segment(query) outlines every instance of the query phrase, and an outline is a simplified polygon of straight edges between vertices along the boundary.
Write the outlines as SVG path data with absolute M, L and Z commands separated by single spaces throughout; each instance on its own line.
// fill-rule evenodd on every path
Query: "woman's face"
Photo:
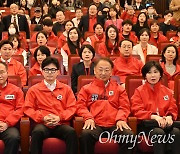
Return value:
M 159 24 L 158 26 L 155 22 L 153 25 L 152 24 L 150 28 L 153 33 L 157 33 L 159 30 Z
M 84 48 L 83 52 L 82 53 L 82 58 L 84 61 L 88 61 L 92 60 L 93 56 L 93 54 L 89 48 Z
M 108 33 L 107 33 L 110 40 L 115 40 L 117 35 L 115 29 L 111 27 L 110 29 L 109 27 Z
M 146 21 L 146 17 L 145 14 L 141 13 L 143 14 L 140 14 L 138 19 L 140 23 L 144 23 Z
M 22 7 L 23 6 L 27 5 L 26 4 L 26 0 L 21 0 Z
M 49 5 L 45 4 L 44 3 L 43 10 L 48 10 L 48 6 Z
M 97 25 L 95 28 L 95 34 L 99 35 L 103 34 L 103 29 L 101 25 Z
M 13 49 L 17 49 L 18 47 L 18 41 L 16 37 L 15 36 L 12 42 L 13 44 Z
M 159 71 L 156 67 L 152 66 L 154 67 L 151 67 L 150 71 L 146 74 L 146 78 L 147 82 L 148 82 L 152 85 L 154 85 L 159 82 L 161 75 L 160 77 L 160 72 Z
M 117 14 L 115 10 L 111 8 L 109 12 L 109 15 L 112 17 L 116 17 L 116 13 Z
M 39 33 L 37 37 L 37 44 L 40 45 L 46 45 L 47 41 L 47 40 L 44 34 L 43 33 Z
M 69 38 L 72 42 L 76 42 L 78 39 L 78 33 L 76 29 L 72 29 L 69 33 Z
M 44 54 L 39 50 L 38 50 L 37 55 L 36 59 L 37 57 L 37 62 L 41 65 L 43 60 L 46 58 L 46 54 Z
M 164 56 L 167 62 L 168 61 L 173 61 L 175 59 L 176 55 L 176 51 L 174 47 L 172 46 L 170 47 L 168 47 L 165 52 L 164 55 Z
M 65 30 L 68 32 L 70 28 L 74 27 L 73 26 L 73 23 L 71 22 L 67 22 L 65 26 Z
M 146 31 L 144 32 L 140 35 L 140 41 L 144 43 L 147 43 L 149 40 L 149 36 L 147 32 Z

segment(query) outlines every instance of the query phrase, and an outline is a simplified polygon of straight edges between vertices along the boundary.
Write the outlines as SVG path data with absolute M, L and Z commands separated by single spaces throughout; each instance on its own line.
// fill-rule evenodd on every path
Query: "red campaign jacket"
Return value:
M 67 37 L 66 39 L 65 35 L 62 34 L 58 39 L 58 49 L 61 49 L 65 44 L 66 42 L 67 44 Z
M 67 43 L 61 48 L 68 54 L 66 55 L 71 55 L 71 52 L 69 47 Z M 76 48 L 76 53 L 78 56 L 78 50 Z
M 141 75 L 141 69 L 143 66 L 143 65 L 142 61 L 138 60 L 138 59 L 131 56 L 128 58 L 124 58 L 121 56 L 114 60 L 113 76 L 114 75 L 118 76 L 120 77 L 120 81 L 123 83 L 125 83 L 125 80 L 128 75 Z
M 167 37 L 160 33 L 158 33 L 158 39 L 155 39 L 151 33 L 149 43 L 157 47 L 158 47 L 159 43 L 165 42 L 169 42 L 168 41 Z
M 32 76 L 42 75 L 42 73 L 40 69 L 40 65 L 38 63 L 37 61 L 29 71 L 29 77 Z
M 100 41 L 105 42 L 105 37 L 104 33 L 102 39 L 99 39 L 96 35 L 95 33 L 94 35 L 90 36 L 89 37 L 90 41 L 91 39 L 91 45 L 95 50 L 95 42 L 96 42 Z
M 27 79 L 27 74 L 25 69 L 23 65 L 18 61 L 12 58 L 11 59 L 10 63 L 8 63 L 8 75 L 16 75 L 20 76 L 21 80 L 22 86 L 26 85 Z
M 98 53 L 97 51 L 95 52 L 99 54 L 99 55 L 103 57 L 107 57 L 111 55 L 119 55 L 119 50 L 115 53 L 114 49 L 112 47 L 111 53 L 109 52 L 108 51 L 106 47 L 105 42 L 101 42 L 103 43 L 100 43 L 98 49 Z
M 10 83 L 6 83 L 8 84 L 3 88 L 0 88 L 0 106 L 1 110 L 0 111 L 0 121 L 2 121 L 8 124 L 9 127 L 16 125 L 16 124 L 20 119 L 23 115 L 24 96 L 24 95 L 21 89 L 18 87 Z
M 129 37 L 129 39 L 135 43 L 136 45 L 138 41 L 138 39 L 134 32 L 130 32 Z M 119 41 L 121 41 L 125 39 L 122 33 L 119 33 Z
M 148 82 L 147 82 L 143 85 L 142 85 L 135 90 L 134 94 L 131 98 L 131 101 L 132 105 L 131 110 L 134 116 L 138 118 L 136 119 L 143 120 L 148 120 L 150 119 L 152 114 L 158 114 L 161 116 L 165 116 L 172 115 L 174 121 L 175 120 L 177 119 L 178 110 L 176 105 L 176 101 L 174 98 L 171 90 L 160 83 L 160 82 L 155 85 L 153 90 Z
M 131 16 L 126 12 L 128 11 L 124 11 L 121 16 L 121 19 L 126 20 L 127 20 L 127 19 L 132 21 L 133 24 L 136 24 L 137 20 L 137 17 L 133 16 L 135 15 Z
M 78 115 L 83 117 L 85 121 L 86 120 L 89 119 L 93 119 L 97 125 L 105 127 L 110 127 L 116 125 L 116 122 L 119 120 L 127 121 L 127 119 L 130 113 L 130 105 L 126 91 L 121 86 L 117 84 L 117 82 L 110 80 L 106 88 L 105 85 L 103 81 L 95 78 L 90 84 L 83 86 L 78 94 L 77 99 L 77 113 Z
M 58 42 L 58 38 L 52 31 L 48 37 L 48 41 L 57 42 Z M 36 42 L 36 36 L 38 32 L 36 33 L 34 33 L 30 40 L 32 42 Z
M 168 82 L 168 87 L 172 90 L 174 90 L 174 83 L 175 79 L 179 74 L 180 76 L 180 65 L 176 64 L 176 70 L 173 75 L 170 75 L 166 70 L 165 65 L 162 61 L 161 65 L 162 69 L 163 67 L 164 75 L 167 76 Z
M 76 100 L 74 95 L 71 89 L 68 85 L 62 83 L 57 80 L 56 81 L 56 88 L 51 92 L 44 83 L 44 79 L 43 81 L 29 88 L 28 92 L 27 92 L 25 100 L 24 113 L 38 123 L 43 123 L 43 119 L 46 115 L 50 114 L 54 114 L 60 117 L 60 121 L 59 124 L 69 123 L 69 122 L 75 113 L 76 111 Z

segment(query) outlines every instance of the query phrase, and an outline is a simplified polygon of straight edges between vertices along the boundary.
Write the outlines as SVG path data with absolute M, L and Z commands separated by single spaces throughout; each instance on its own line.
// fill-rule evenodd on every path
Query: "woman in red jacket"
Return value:
M 148 139 L 152 142 L 149 144 L 153 145 L 154 153 L 155 154 L 165 154 L 166 149 L 164 148 L 168 144 L 171 148 L 172 154 L 178 154 L 180 150 L 180 130 L 173 125 L 173 121 L 177 120 L 178 110 L 177 105 L 172 93 L 172 91 L 163 85 L 161 83 L 161 79 L 163 75 L 163 70 L 159 63 L 154 61 L 149 61 L 143 66 L 142 70 L 142 74 L 144 78 L 146 81 L 144 85 L 142 85 L 135 90 L 134 94 L 131 98 L 132 107 L 131 108 L 133 114 L 139 121 L 138 130 L 139 132 L 143 132 L 151 138 Z M 164 143 L 162 142 L 162 138 L 166 138 L 166 142 Z
M 98 53 L 101 56 L 106 57 L 112 55 L 119 55 L 118 43 L 119 41 L 119 36 L 117 27 L 114 25 L 110 25 L 106 28 L 105 35 L 105 42 L 103 42 L 99 44 Z
M 176 77 L 176 76 L 180 74 L 180 65 L 177 64 L 178 56 L 178 50 L 176 46 L 172 44 L 167 45 L 163 50 L 162 55 L 162 60 L 161 65 L 163 69 L 165 77 L 166 75 L 168 79 L 168 87 L 173 90 L 174 90 L 174 81 Z
M 48 48 L 45 46 L 40 46 L 37 48 L 36 49 L 34 53 L 34 57 L 36 61 L 36 62 L 33 66 L 29 71 L 29 77 L 32 76 L 42 75 L 41 65 L 43 60 L 50 56 L 50 52 L 49 48 Z
M 150 24 L 150 28 L 151 34 L 150 41 L 149 39 L 150 44 L 152 44 L 157 47 L 158 47 L 159 44 L 163 42 L 168 42 L 168 41 L 167 37 L 163 35 L 163 34 L 159 32 L 160 27 L 158 21 L 157 20 L 153 20 Z

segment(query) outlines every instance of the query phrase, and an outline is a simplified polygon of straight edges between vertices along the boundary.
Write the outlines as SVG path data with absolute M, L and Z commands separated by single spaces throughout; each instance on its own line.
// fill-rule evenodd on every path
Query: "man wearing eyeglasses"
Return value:
M 130 105 L 127 94 L 124 88 L 123 88 L 116 82 L 110 79 L 112 74 L 113 63 L 110 59 L 106 58 L 102 58 L 95 62 L 94 73 L 96 78 L 91 83 L 82 87 L 77 97 L 78 101 L 77 102 L 77 114 L 83 117 L 84 121 L 85 121 L 82 133 L 80 139 L 80 150 L 81 154 L 94 154 L 94 146 L 97 140 L 101 141 L 101 137 L 104 132 L 108 132 L 115 135 L 126 135 L 133 136 L 131 129 L 127 123 L 127 119 L 130 113 Z M 131 154 L 133 149 L 128 149 L 131 145 L 131 143 L 127 144 L 124 142 L 119 142 L 115 140 L 116 143 L 120 143 L 121 145 L 120 149 L 119 154 Z
M 59 73 L 59 63 L 57 59 L 51 57 L 47 57 L 42 63 L 41 67 L 42 69 L 42 75 L 44 76 L 44 80 L 28 89 L 26 96 L 25 101 L 24 113 L 32 119 L 36 124 L 32 131 L 31 154 L 38 154 L 42 153 L 43 140 L 50 137 L 55 137 L 64 140 L 66 144 L 66 154 L 77 154 L 77 137 L 75 132 L 73 128 L 69 126 L 70 122 L 69 122 L 73 116 L 76 110 L 75 103 L 76 105 L 76 100 L 72 91 L 69 86 L 59 82 L 56 78 Z

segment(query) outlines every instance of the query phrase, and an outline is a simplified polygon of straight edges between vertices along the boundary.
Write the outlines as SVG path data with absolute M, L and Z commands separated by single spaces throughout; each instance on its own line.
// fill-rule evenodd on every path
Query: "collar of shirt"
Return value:
M 44 83 L 50 91 L 53 91 L 56 87 L 56 81 L 55 79 L 54 83 L 51 84 L 47 83 L 44 79 Z
M 6 63 L 6 62 L 10 63 L 11 59 L 11 58 L 6 61 L 7 60 L 4 60 L 1 56 L 1 61 Z

